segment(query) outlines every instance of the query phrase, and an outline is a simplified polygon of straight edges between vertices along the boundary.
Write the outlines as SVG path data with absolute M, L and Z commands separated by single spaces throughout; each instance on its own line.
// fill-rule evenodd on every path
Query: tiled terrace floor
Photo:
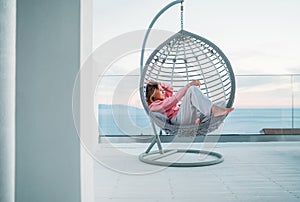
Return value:
M 223 154 L 225 160 L 222 163 L 210 166 L 187 168 L 165 167 L 145 164 L 139 161 L 138 155 L 144 151 L 148 145 L 143 143 L 100 143 L 96 154 L 97 162 L 94 166 L 95 202 L 240 202 L 300 202 L 300 141 L 294 141 L 292 142 L 270 142 L 218 143 L 214 150 Z M 193 143 L 192 148 L 200 148 L 204 144 L 198 143 Z M 183 147 L 187 144 L 179 143 L 175 143 L 170 146 Z

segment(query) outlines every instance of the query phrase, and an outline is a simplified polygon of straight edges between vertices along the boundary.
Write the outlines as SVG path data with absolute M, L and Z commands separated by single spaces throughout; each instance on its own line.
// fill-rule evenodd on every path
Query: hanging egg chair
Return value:
M 172 151 L 163 151 L 160 140 L 155 128 L 156 125 L 168 134 L 180 136 L 190 136 L 205 135 L 217 129 L 223 122 L 227 115 L 215 117 L 211 116 L 208 121 L 197 125 L 178 125 L 172 124 L 168 118 L 157 112 L 151 112 L 146 101 L 145 90 L 149 81 L 153 80 L 164 83 L 171 83 L 175 93 L 188 83 L 194 80 L 200 80 L 201 84 L 200 88 L 203 94 L 207 96 L 214 104 L 221 105 L 228 108 L 233 106 L 235 91 L 235 80 L 233 71 L 230 62 L 222 51 L 214 44 L 210 41 L 202 37 L 187 31 L 183 30 L 183 1 L 174 1 L 164 8 L 154 19 L 150 25 L 145 37 L 141 57 L 140 97 L 145 110 L 151 119 L 153 128 L 155 133 L 155 137 L 146 152 L 140 155 L 140 160 L 147 163 L 160 165 L 175 166 L 199 166 L 215 164 L 223 161 L 222 154 L 198 150 L 176 150 L 175 152 L 200 153 L 204 153 L 212 155 L 217 158 L 208 162 L 196 162 L 188 163 L 166 162 L 157 160 L 169 155 L 165 153 L 175 153 Z M 144 51 L 148 35 L 154 23 L 161 14 L 166 10 L 177 3 L 181 3 L 181 30 L 169 38 L 156 48 L 149 57 L 144 65 L 143 63 Z M 154 160 L 150 151 L 157 142 L 160 151 L 154 153 L 162 156 Z

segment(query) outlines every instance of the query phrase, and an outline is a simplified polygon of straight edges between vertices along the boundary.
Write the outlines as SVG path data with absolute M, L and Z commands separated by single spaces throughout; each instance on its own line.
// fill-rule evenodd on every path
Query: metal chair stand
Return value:
M 192 167 L 207 166 L 216 164 L 220 163 L 224 161 L 223 155 L 219 153 L 210 151 L 195 149 L 163 149 L 161 141 L 159 135 L 156 130 L 153 121 L 152 124 L 155 135 L 153 138 L 151 143 L 145 152 L 139 155 L 139 160 L 145 163 L 155 165 L 171 167 Z M 184 155 L 197 155 L 197 161 L 181 161 L 184 157 Z M 158 150 L 151 151 L 155 144 L 157 144 Z M 200 156 L 202 154 L 206 155 L 206 159 L 201 159 Z M 207 156 L 209 158 L 207 161 Z

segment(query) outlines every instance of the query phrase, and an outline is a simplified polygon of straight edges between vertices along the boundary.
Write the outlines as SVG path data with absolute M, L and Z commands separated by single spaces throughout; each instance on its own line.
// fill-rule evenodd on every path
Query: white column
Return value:
M 93 149 L 97 143 L 97 125 L 95 121 L 91 115 L 90 115 L 88 107 L 91 105 L 86 102 L 87 97 L 86 96 L 90 97 L 94 93 L 89 90 L 93 90 L 95 86 L 90 86 L 91 82 L 90 82 L 93 77 L 92 72 L 88 71 L 89 75 L 84 76 L 81 74 L 78 75 L 78 86 L 80 97 L 80 103 L 78 107 L 80 110 L 78 120 L 76 120 L 81 141 L 81 149 L 80 153 L 81 161 L 81 202 L 94 202 L 95 195 L 94 190 L 94 160 L 92 157 Z M 89 57 L 92 52 L 93 48 L 93 27 L 92 29 L 93 21 L 93 0 L 81 0 L 80 39 L 80 59 L 81 67 L 83 67 L 86 61 Z
M 16 39 L 15 35 L 16 27 L 16 0 L 1 0 L 0 3 L 0 201 L 10 202 L 14 202 L 14 186 L 15 158 L 15 49 Z

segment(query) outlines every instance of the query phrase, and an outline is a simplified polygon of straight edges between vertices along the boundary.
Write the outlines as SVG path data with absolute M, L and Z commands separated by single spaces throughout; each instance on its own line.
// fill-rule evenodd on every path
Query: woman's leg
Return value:
M 191 86 L 186 93 L 184 97 L 179 111 L 177 115 L 171 121 L 172 123 L 179 124 L 187 125 L 190 124 L 199 124 L 208 120 L 212 115 L 216 117 L 219 116 L 225 115 L 229 113 L 235 109 L 233 108 L 227 108 L 215 105 L 210 101 L 208 97 L 203 94 L 199 88 L 195 86 Z
M 234 108 L 226 108 L 215 105 L 213 105 L 211 110 L 213 115 L 216 117 L 218 116 L 222 116 L 227 114 L 234 110 Z
M 191 124 L 195 124 L 196 120 L 200 118 L 201 122 L 204 122 L 209 119 L 209 118 L 211 114 L 212 102 L 203 94 L 199 88 L 195 86 L 191 86 L 186 93 L 181 104 L 181 106 L 177 116 L 172 119 L 171 122 L 177 124 L 182 124 L 186 125 Z

